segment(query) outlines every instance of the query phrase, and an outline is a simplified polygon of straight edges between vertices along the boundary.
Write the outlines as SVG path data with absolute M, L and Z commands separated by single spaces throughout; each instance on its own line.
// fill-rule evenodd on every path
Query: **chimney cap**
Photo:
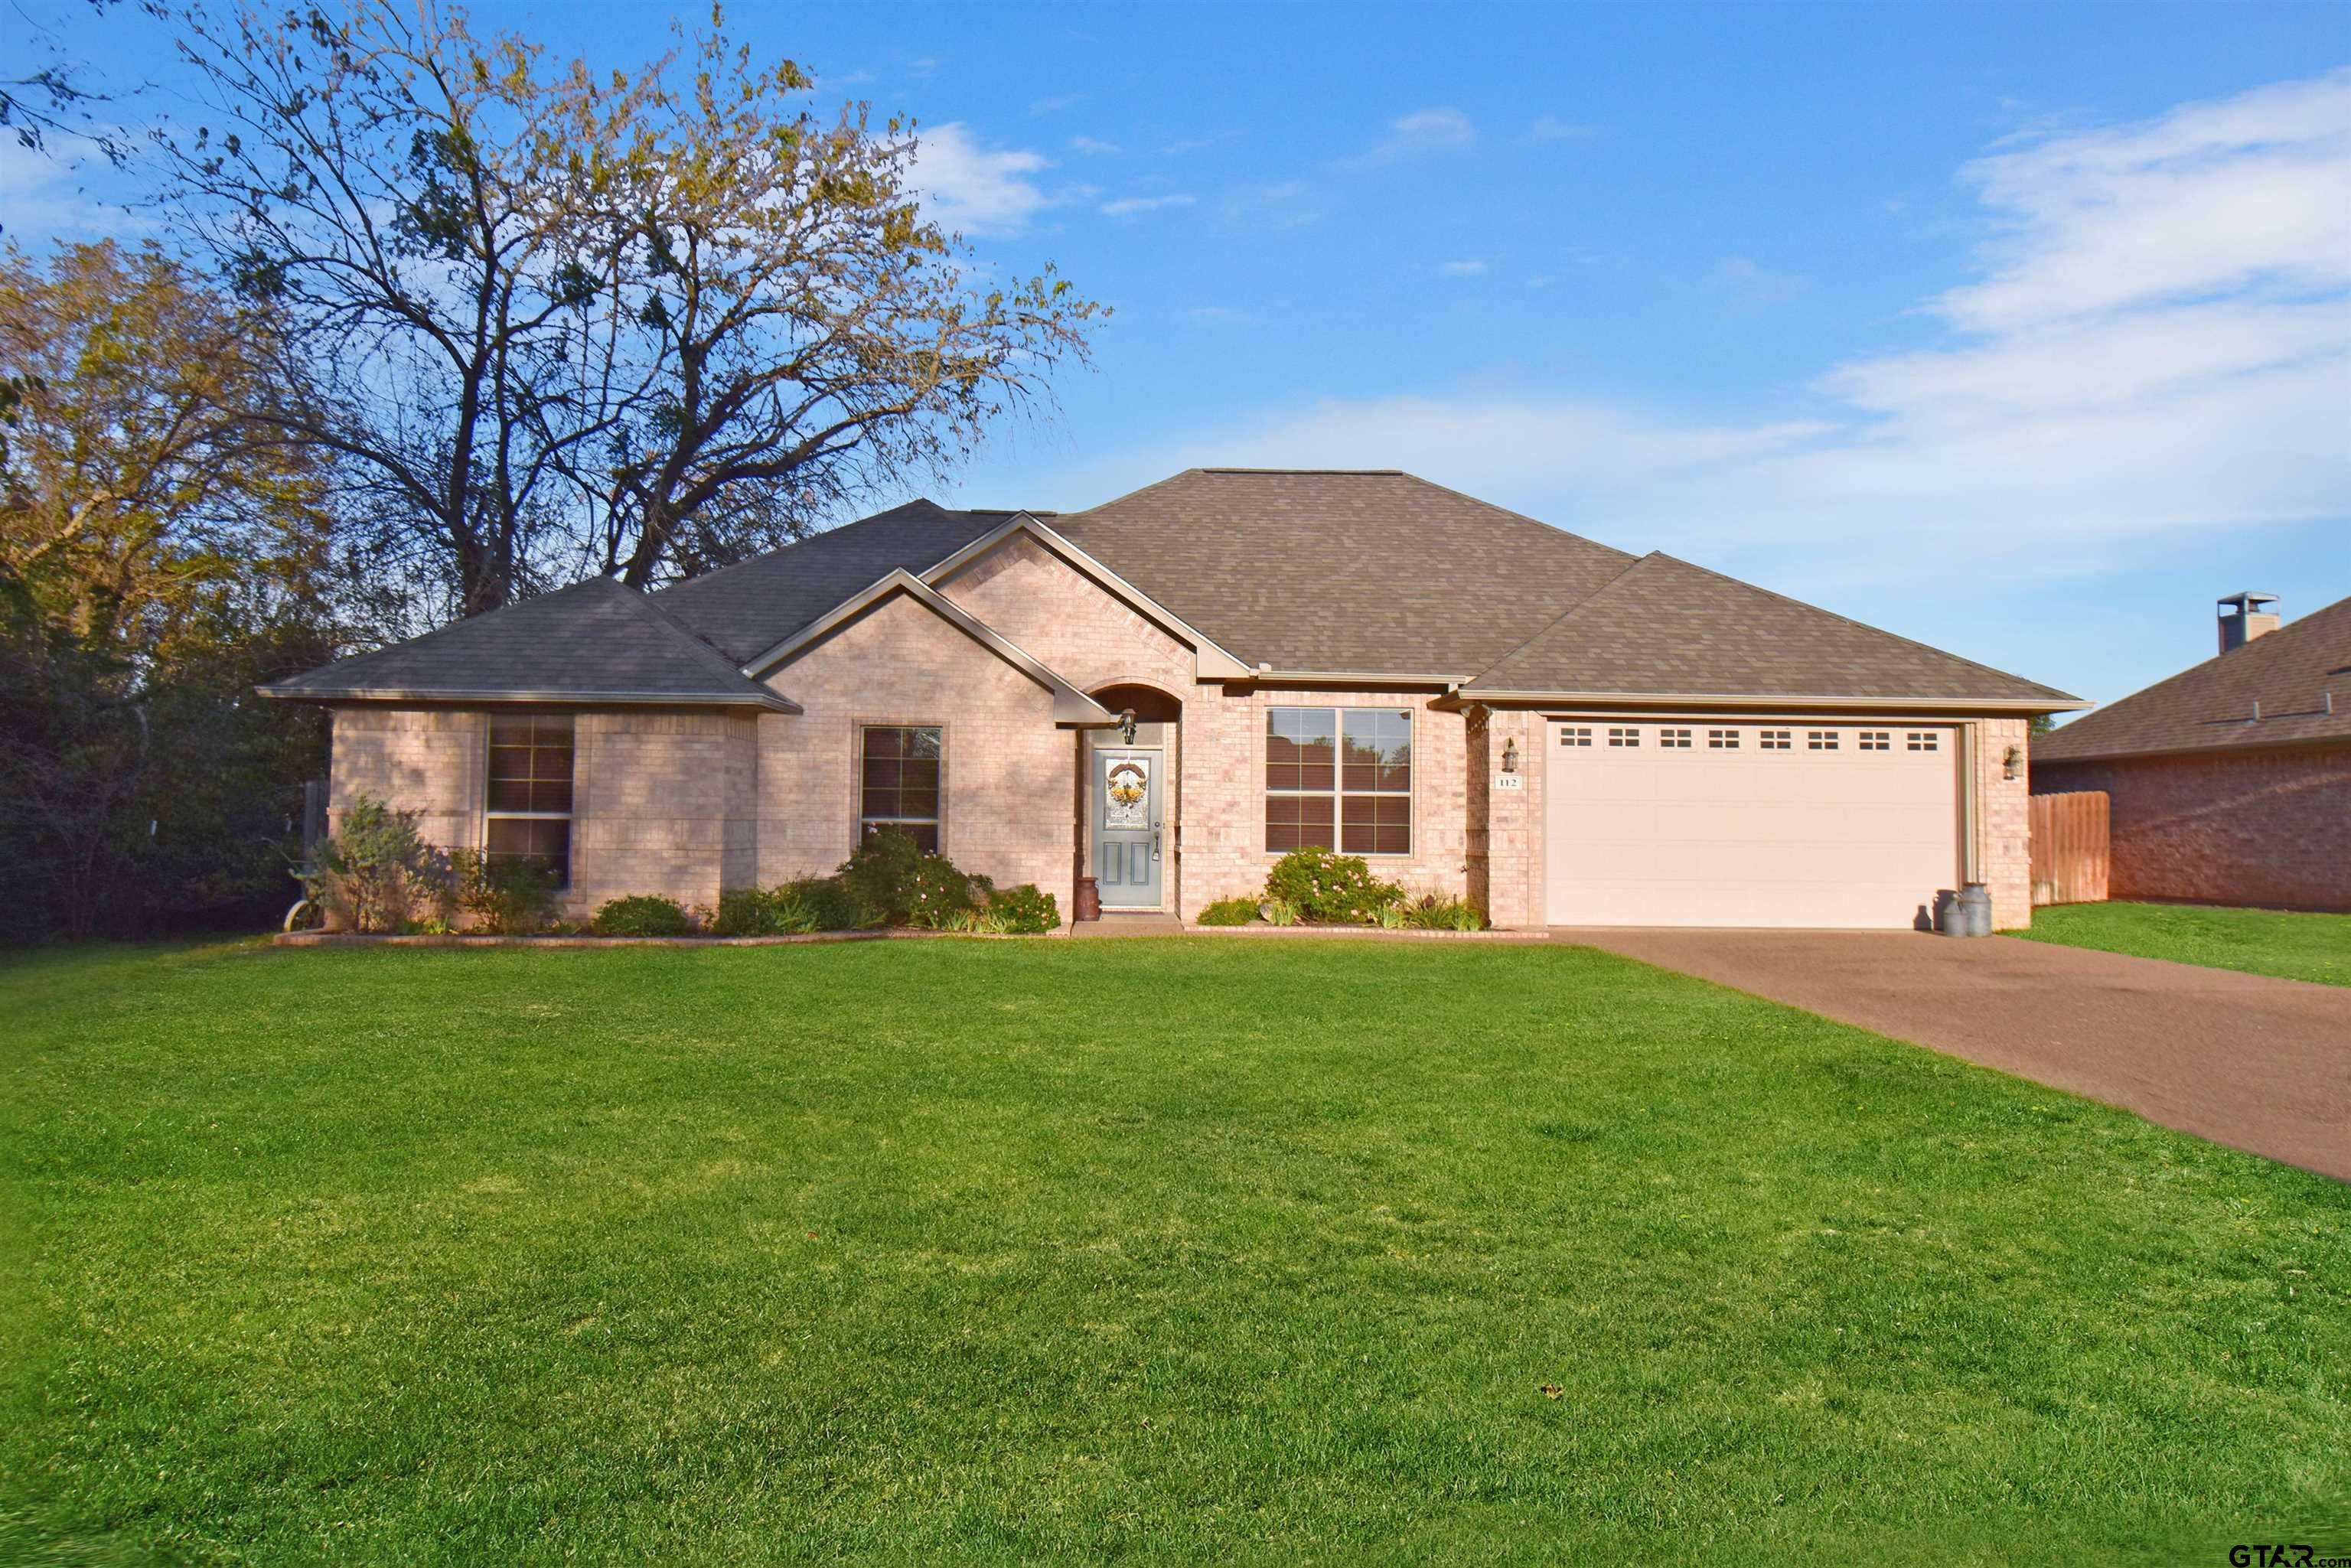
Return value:
M 2279 602 L 2279 596 L 2273 593 L 2246 591 L 2221 597 L 2218 601 L 2218 607 L 2242 614 L 2263 612 L 2265 607 Z

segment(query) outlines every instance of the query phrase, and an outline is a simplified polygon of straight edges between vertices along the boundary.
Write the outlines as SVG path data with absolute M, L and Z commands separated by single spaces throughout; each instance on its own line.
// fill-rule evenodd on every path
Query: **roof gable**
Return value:
M 980 561 L 1016 538 L 1026 538 L 1113 598 L 1158 625 L 1161 630 L 1193 650 L 1196 677 L 1202 680 L 1239 679 L 1254 674 L 1252 668 L 1085 551 L 1032 513 L 1022 512 L 921 573 L 925 583 L 937 584 Z
M 2074 701 L 2062 693 L 1660 553 L 1652 552 L 1464 685 L 1463 695 L 1554 694 L 1593 697 L 1813 699 L 1896 703 L 2010 704 L 2038 710 L 2063 708 Z
M 2351 739 L 2351 598 L 2346 598 L 2065 725 L 2033 745 L 2034 760 L 2057 761 Z
M 578 701 L 742 705 L 797 713 L 789 700 L 746 678 L 739 668 L 633 591 L 600 577 L 451 624 L 397 645 L 348 658 L 260 688 L 265 695 L 289 700 L 351 699 L 487 702 Z
M 745 561 L 664 589 L 651 596 L 654 603 L 738 664 L 744 664 L 893 570 L 923 570 L 998 526 L 1011 515 L 1004 512 L 954 511 L 920 498 Z
M 873 607 L 903 593 L 1051 693 L 1055 723 L 1096 725 L 1109 722 L 1114 716 L 1091 696 L 914 575 L 901 569 L 893 570 L 747 663 L 747 668 L 764 674 L 785 666 Z

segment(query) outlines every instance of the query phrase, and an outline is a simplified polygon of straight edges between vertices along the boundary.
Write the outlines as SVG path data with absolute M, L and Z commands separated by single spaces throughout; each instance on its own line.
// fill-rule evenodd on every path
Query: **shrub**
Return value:
M 1196 918 L 1196 924 L 1211 926 L 1238 926 L 1255 923 L 1259 919 L 1259 900 L 1247 898 L 1228 898 L 1214 902 L 1203 909 Z
M 455 873 L 457 904 L 468 914 L 470 929 L 494 934 L 522 934 L 544 931 L 552 925 L 559 879 L 553 871 L 535 860 L 496 860 L 478 850 L 459 850 L 449 856 Z
M 1340 856 L 1317 846 L 1292 851 L 1277 862 L 1268 876 L 1267 892 L 1270 899 L 1292 904 L 1302 921 L 1331 924 L 1365 924 L 1376 921 L 1382 908 L 1405 898 L 1400 886 L 1375 879 L 1363 857 Z
M 1000 922 L 1000 928 L 1008 934 L 1029 935 L 1048 934 L 1059 930 L 1060 923 L 1057 902 L 1053 894 L 1038 888 L 1032 883 L 1026 883 L 992 893 L 984 913 Z
M 1475 906 L 1464 899 L 1430 894 L 1405 904 L 1400 909 L 1405 923 L 1416 928 L 1468 931 L 1484 930 L 1487 922 Z
M 879 923 L 835 878 L 810 878 L 765 889 L 755 887 L 723 890 L 717 910 L 709 917 L 708 929 L 715 935 L 731 936 L 797 935 L 864 928 Z
M 958 871 L 946 856 L 923 851 L 909 835 L 895 828 L 884 828 L 866 838 L 836 873 L 839 883 L 856 901 L 888 924 L 940 929 L 953 915 L 978 907 L 993 888 L 987 878 Z
M 590 927 L 595 935 L 628 936 L 670 936 L 688 935 L 695 928 L 693 921 L 682 907 L 668 898 L 651 895 L 635 895 L 610 900 L 596 911 Z
M 319 843 L 315 871 L 304 878 L 307 892 L 323 906 L 332 925 L 358 933 L 396 932 L 432 918 L 446 919 L 451 893 L 451 859 L 420 839 L 416 812 L 388 809 L 383 803 L 362 795 L 344 809 L 335 832 Z

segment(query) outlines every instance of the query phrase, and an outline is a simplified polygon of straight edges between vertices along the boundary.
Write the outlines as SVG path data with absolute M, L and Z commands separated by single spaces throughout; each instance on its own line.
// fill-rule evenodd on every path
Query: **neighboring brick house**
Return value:
M 2067 725 L 2036 743 L 2033 792 L 2105 791 L 2110 801 L 2110 897 L 2351 911 L 2351 598 L 2285 624 L 2274 611 L 2275 595 L 2241 592 L 2220 601 L 2219 655 Z
M 1496 924 L 1912 925 L 1941 888 L 1987 882 L 2002 926 L 2029 920 L 2024 739 L 2031 716 L 2080 705 L 2055 691 L 1655 553 L 1637 558 L 1401 473 L 1205 469 L 1073 515 L 950 510 L 920 500 L 649 596 L 596 580 L 265 688 L 333 707 L 332 809 L 364 794 L 420 810 L 436 841 L 545 859 L 566 873 L 570 914 L 633 892 L 708 905 L 726 887 L 830 872 L 877 824 L 895 823 L 1001 884 L 1034 881 L 1071 912 L 1078 878 L 1093 876 L 1108 913 L 1196 913 L 1213 899 L 1256 894 L 1281 852 L 1312 843 L 1365 855 L 1391 881 L 1475 900 Z

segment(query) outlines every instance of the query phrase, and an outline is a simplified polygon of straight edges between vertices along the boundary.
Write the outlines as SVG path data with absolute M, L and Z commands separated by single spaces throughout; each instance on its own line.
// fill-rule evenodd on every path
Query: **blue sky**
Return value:
M 738 32 L 818 71 L 820 100 L 856 97 L 922 122 L 921 182 L 989 262 L 1024 271 L 1048 259 L 1115 309 L 1092 371 L 1065 378 L 1054 418 L 1007 430 L 935 497 L 966 504 L 1077 508 L 1195 463 L 1403 467 L 1628 549 L 1660 549 L 2103 701 L 2210 654 L 2213 599 L 2243 587 L 2283 593 L 2289 616 L 2351 593 L 2351 7 L 2338 5 L 1920 5 L 737 6 Z M 664 6 L 482 5 L 474 13 L 610 65 L 635 64 L 664 45 Z M 0 171 L 18 241 L 102 224 L 61 178 L 12 159 Z M 159 82 L 146 102 L 172 108 L 162 37 L 119 16 L 103 32 L 110 69 Z

